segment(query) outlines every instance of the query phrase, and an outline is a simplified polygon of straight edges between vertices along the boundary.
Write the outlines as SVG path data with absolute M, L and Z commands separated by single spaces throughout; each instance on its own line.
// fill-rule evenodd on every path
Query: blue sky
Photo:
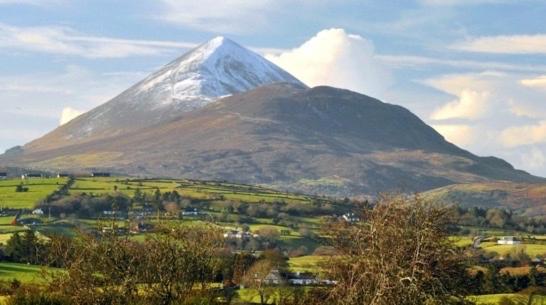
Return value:
M 0 0 L 0 123 L 0 151 L 29 141 L 55 128 L 60 122 L 99 105 L 197 44 L 219 35 L 226 36 L 262 54 L 311 86 L 324 84 L 355 90 L 410 109 L 452 142 L 477 154 L 498 156 L 534 174 L 546 176 L 546 18 L 546 2 L 538 0 L 402 0 L 395 1 L 273 0 L 180 1 L 170 0 L 132 1 Z

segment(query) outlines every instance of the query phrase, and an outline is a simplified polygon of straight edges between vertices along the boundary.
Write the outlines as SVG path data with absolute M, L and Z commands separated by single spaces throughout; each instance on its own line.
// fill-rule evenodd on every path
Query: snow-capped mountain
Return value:
M 308 88 L 289 74 L 258 55 L 225 38 L 218 37 L 194 49 L 130 88 L 112 100 L 64 125 L 43 137 L 23 146 L 11 149 L 0 157 L 0 166 L 40 169 L 56 172 L 85 172 L 101 170 L 138 176 L 188 178 L 232 181 L 253 184 L 262 184 L 295 191 L 339 196 L 368 195 L 386 191 L 419 192 L 456 183 L 480 183 L 500 180 L 527 183 L 542 183 L 546 180 L 515 169 L 505 161 L 494 157 L 479 157 L 452 144 L 408 110 L 355 92 L 329 87 Z
M 43 138 L 47 144 L 62 145 L 69 145 L 121 134 L 125 132 L 157 124 L 174 118 L 185 112 L 200 108 L 222 97 L 250 90 L 260 86 L 282 82 L 292 83 L 304 87 L 305 85 L 288 73 L 259 55 L 224 37 L 217 37 L 190 51 L 162 68 L 106 103 L 82 115 Z M 26 145 L 31 147 L 36 143 Z
M 216 37 L 164 67 L 159 71 L 153 74 L 131 89 L 135 95 L 145 95 L 153 93 L 156 98 L 147 100 L 151 105 L 159 108 L 168 105 L 175 104 L 185 108 L 193 109 L 204 105 L 215 99 L 236 93 L 244 92 L 263 85 L 280 82 L 288 82 L 304 85 L 288 73 L 257 54 L 224 37 Z

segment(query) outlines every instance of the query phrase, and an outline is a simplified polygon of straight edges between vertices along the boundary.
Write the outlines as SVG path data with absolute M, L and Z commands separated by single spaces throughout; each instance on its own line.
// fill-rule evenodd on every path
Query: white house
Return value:
M 521 241 L 516 238 L 517 237 L 511 236 L 504 236 L 497 240 L 497 244 L 502 245 L 512 245 L 521 244 Z
M 226 233 L 224 233 L 224 238 L 229 239 L 244 239 L 257 238 L 260 236 L 257 234 L 253 234 L 249 232 L 245 232 L 236 230 L 231 230 Z
M 342 217 L 346 222 L 353 223 L 360 221 L 360 219 L 353 213 L 347 213 L 342 216 Z
M 44 211 L 41 209 L 39 208 L 32 211 L 32 213 L 33 215 L 42 216 L 44 215 Z
M 187 209 L 183 211 L 182 212 L 182 216 L 198 216 L 202 213 L 196 208 L 192 209 Z

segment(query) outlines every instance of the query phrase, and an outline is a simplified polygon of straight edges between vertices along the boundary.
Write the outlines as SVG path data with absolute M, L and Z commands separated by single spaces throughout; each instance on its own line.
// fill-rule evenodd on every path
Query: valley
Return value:
M 319 275 L 323 273 L 334 252 L 324 244 L 324 238 L 329 234 L 324 225 L 331 219 L 357 212 L 359 204 L 355 201 L 280 192 L 268 188 L 217 181 L 207 181 L 176 179 L 145 179 L 126 177 L 81 177 L 9 179 L 2 181 L 3 188 L 0 194 L 3 204 L 3 215 L 0 219 L 0 244 L 5 248 L 16 233 L 23 236 L 30 230 L 44 243 L 59 235 L 73 238 L 81 234 L 99 235 L 112 233 L 139 242 L 146 242 L 155 235 L 155 231 L 163 226 L 213 226 L 223 232 L 227 247 L 235 251 L 243 250 L 258 256 L 265 250 L 273 245 L 287 256 L 287 271 Z M 525 277 L 529 272 L 529 268 L 522 267 L 514 269 L 522 259 L 534 262 L 546 258 L 546 230 L 538 234 L 515 227 L 498 228 L 493 223 L 482 226 L 470 226 L 459 222 L 460 229 L 453 232 L 451 238 L 455 245 L 471 251 L 473 237 L 482 236 L 480 245 L 474 251 L 481 252 L 482 260 L 478 265 L 486 266 L 493 261 L 500 268 L 498 273 L 517 271 L 518 276 Z M 4 263 L 0 265 L 0 279 L 8 282 L 15 277 L 23 283 L 44 283 L 39 266 L 33 266 Z M 478 305 L 504 298 L 519 298 L 517 294 L 503 294 L 471 297 Z M 497 245 L 497 240 L 506 235 L 518 237 L 522 242 L 516 245 Z M 238 291 L 239 301 L 256 300 L 257 293 L 245 288 Z M 16 186 L 21 184 L 28 188 L 28 192 L 36 192 L 34 201 L 30 201 L 28 194 L 16 192 Z M 65 192 L 59 193 L 63 186 L 68 186 Z M 485 265 L 483 258 L 492 259 Z M 539 274 L 546 273 L 540 266 Z M 161 198 L 158 206 L 155 198 Z M 71 202 L 78 202 L 77 207 Z

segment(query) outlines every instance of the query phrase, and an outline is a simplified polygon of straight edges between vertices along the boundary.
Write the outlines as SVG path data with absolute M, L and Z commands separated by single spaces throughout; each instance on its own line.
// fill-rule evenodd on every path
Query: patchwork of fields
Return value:
M 23 209 L 32 209 L 36 204 L 61 187 L 67 182 L 67 178 L 39 178 L 35 179 L 30 179 L 24 180 L 18 179 L 0 180 L 0 208 Z M 29 190 L 25 192 L 16 192 L 16 187 L 22 183 Z
M 230 201 L 251 204 L 265 204 L 277 202 L 288 204 L 314 204 L 316 199 L 309 196 L 283 193 L 266 188 L 220 182 L 213 182 L 182 180 L 151 180 L 129 179 L 119 177 L 99 178 L 88 177 L 76 179 L 69 189 L 70 194 L 92 194 L 96 195 L 121 193 L 131 197 L 137 190 L 146 194 L 152 194 L 158 190 L 162 193 L 176 191 L 184 198 L 207 201 L 208 215 L 216 217 L 223 213 L 224 219 L 214 224 L 226 230 L 238 230 L 242 227 L 235 212 L 226 212 L 223 203 Z M 321 217 L 291 216 L 291 220 L 307 231 L 274 222 L 270 217 L 254 217 L 252 223 L 248 224 L 249 231 L 253 233 L 268 232 L 283 232 L 277 238 L 281 245 L 292 248 L 300 246 L 309 250 L 307 255 L 289 258 L 289 269 L 295 272 L 305 272 L 320 273 L 322 264 L 328 261 L 328 257 L 309 254 L 321 244 L 313 236 L 320 236 Z M 0 208 L 32 210 L 38 203 L 67 183 L 67 178 L 43 179 L 30 179 L 23 181 L 19 179 L 0 180 Z M 41 239 L 52 233 L 70 235 L 76 234 L 76 229 L 99 228 L 103 225 L 100 219 L 59 218 L 43 216 L 34 216 L 27 213 L 23 218 L 32 218 L 41 221 L 34 227 Z M 505 256 L 517 252 L 525 252 L 530 258 L 546 256 L 546 236 L 534 236 L 535 242 L 517 246 L 505 245 L 498 245 L 493 241 L 484 241 L 480 247 L 487 252 Z M 24 283 L 34 283 L 42 281 L 42 267 L 9 263 L 0 263 L 0 281 L 10 281 L 15 278 Z M 477 305 L 494 304 L 501 304 L 507 300 L 522 302 L 526 300 L 527 296 L 518 294 L 500 294 L 470 297 Z M 14 233 L 28 230 L 26 226 L 10 224 L 15 216 L 0 216 L 0 244 L 5 244 Z M 162 219 L 161 223 L 196 224 L 207 220 L 197 217 L 185 217 L 181 219 Z M 473 243 L 470 236 L 454 236 L 453 240 L 459 247 L 468 247 Z M 256 296 L 251 289 L 239 291 L 239 299 L 246 301 L 255 301 Z M 490 237 L 509 235 L 515 233 L 501 230 L 480 231 Z M 28 188 L 28 192 L 16 192 L 16 187 L 22 183 Z M 145 233 L 134 235 L 133 239 L 143 241 L 147 238 Z M 116 220 L 116 226 L 121 227 L 128 225 L 126 220 Z M 546 298 L 538 298 L 529 304 L 542 304 Z M 152 223 L 158 220 L 150 219 Z

